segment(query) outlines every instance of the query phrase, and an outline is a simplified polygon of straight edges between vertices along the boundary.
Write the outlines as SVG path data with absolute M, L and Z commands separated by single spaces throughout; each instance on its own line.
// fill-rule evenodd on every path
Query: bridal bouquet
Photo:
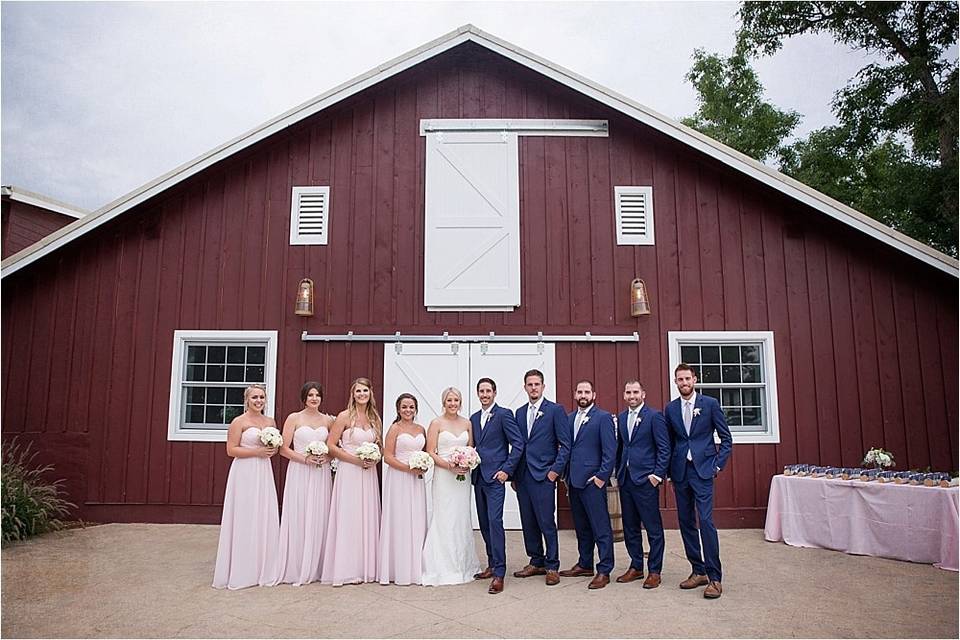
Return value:
M 282 445 L 283 439 L 280 431 L 275 427 L 267 427 L 262 430 L 259 437 L 262 444 L 270 448 L 276 448 Z
M 418 475 L 419 479 L 423 477 L 423 473 L 428 471 L 433 467 L 435 463 L 432 457 L 426 451 L 417 451 L 412 454 L 408 462 L 409 468 L 421 471 Z
M 880 448 L 872 448 L 867 451 L 863 460 L 862 464 L 872 466 L 877 469 L 886 468 L 895 466 L 893 454 Z
M 481 462 L 480 458 L 475 448 L 468 446 L 458 446 L 453 448 L 449 461 L 456 467 L 467 468 L 471 470 L 475 469 Z M 461 474 L 457 474 L 456 479 L 459 481 L 465 481 L 465 475 Z
M 379 462 L 381 458 L 381 453 L 379 448 L 375 443 L 369 442 L 364 442 L 359 445 L 354 454 L 363 461 Z
M 311 441 L 305 448 L 304 452 L 308 456 L 324 456 L 328 454 L 329 450 L 325 442 L 321 441 Z

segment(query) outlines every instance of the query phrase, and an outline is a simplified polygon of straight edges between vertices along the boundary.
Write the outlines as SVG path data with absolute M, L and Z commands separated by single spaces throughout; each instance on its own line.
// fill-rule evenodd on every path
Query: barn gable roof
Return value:
M 0 263 L 0 277 L 4 278 L 216 163 L 369 87 L 466 42 L 473 42 L 596 100 L 731 167 L 796 200 L 954 277 L 960 277 L 956 260 L 885 225 L 729 147 L 598 84 L 470 25 L 464 25 L 456 30 L 379 66 L 308 101 L 184 164 L 72 223 Z

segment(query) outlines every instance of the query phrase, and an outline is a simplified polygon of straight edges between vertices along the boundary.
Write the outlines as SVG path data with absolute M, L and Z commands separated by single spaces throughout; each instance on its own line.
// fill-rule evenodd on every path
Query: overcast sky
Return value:
M 18 186 L 86 209 L 95 209 L 181 164 L 348 79 L 468 23 L 617 91 L 665 115 L 679 119 L 696 111 L 694 89 L 683 80 L 696 47 L 729 55 L 734 42 L 736 2 L 431 2 L 183 3 L 3 2 L 0 60 L 2 64 L 2 184 Z M 865 63 L 863 54 L 836 47 L 828 37 L 794 38 L 782 51 L 755 64 L 771 102 L 804 115 L 798 135 L 834 122 L 829 110 L 830 97 Z

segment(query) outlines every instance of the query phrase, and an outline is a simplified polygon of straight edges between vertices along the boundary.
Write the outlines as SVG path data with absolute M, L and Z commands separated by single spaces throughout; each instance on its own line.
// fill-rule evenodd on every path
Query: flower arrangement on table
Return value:
M 472 471 L 480 464 L 481 460 L 475 448 L 468 446 L 458 446 L 453 448 L 449 460 L 450 463 L 457 467 L 466 468 Z M 465 481 L 465 474 L 457 474 L 456 479 L 459 481 Z
M 329 451 L 328 447 L 324 441 L 311 441 L 305 448 L 305 454 L 308 456 L 315 456 L 319 457 L 328 455 Z M 319 468 L 323 464 L 317 464 L 316 467 Z
M 362 442 L 357 448 L 355 452 L 356 456 L 363 461 L 367 461 L 375 463 L 379 462 L 382 456 L 379 448 L 377 444 L 372 442 Z
M 418 478 L 423 478 L 424 474 L 434 467 L 435 463 L 432 457 L 426 451 L 417 451 L 410 455 L 408 463 L 410 469 L 414 469 L 419 471 Z
M 275 427 L 270 426 L 263 429 L 260 434 L 259 439 L 264 446 L 271 448 L 277 448 L 282 445 L 283 441 L 281 432 Z
M 865 455 L 862 464 L 866 466 L 872 466 L 877 470 L 893 467 L 895 463 L 893 454 L 881 448 L 870 448 Z

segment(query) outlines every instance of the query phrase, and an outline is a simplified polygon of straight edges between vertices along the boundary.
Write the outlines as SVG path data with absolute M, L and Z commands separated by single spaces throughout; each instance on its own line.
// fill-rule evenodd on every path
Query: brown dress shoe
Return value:
M 689 577 L 680 583 L 679 587 L 682 589 L 692 589 L 701 586 L 707 585 L 709 581 L 707 576 L 691 573 Z
M 710 581 L 703 594 L 703 598 L 712 599 L 720 598 L 722 594 L 722 587 L 720 581 Z
M 493 575 L 492 570 L 489 566 L 481 572 L 474 574 L 473 578 L 476 580 L 481 580 L 490 579 Z
M 644 582 L 642 586 L 645 589 L 651 589 L 659 587 L 661 583 L 661 577 L 659 573 L 650 573 L 647 578 Z
M 548 586 L 552 586 L 558 584 L 560 581 L 560 576 L 556 570 L 547 570 L 545 576 L 545 584 Z
M 583 568 L 576 564 L 572 568 L 567 570 L 559 571 L 559 576 L 564 577 L 574 577 L 593 576 L 595 572 L 591 569 L 587 569 Z
M 519 578 L 523 578 L 540 575 L 544 575 L 547 573 L 546 569 L 542 567 L 538 567 L 528 564 L 521 570 L 514 572 L 512 576 Z
M 631 567 L 625 573 L 615 579 L 617 583 L 629 583 L 639 579 L 642 579 L 644 576 L 643 572 L 635 569 Z
M 501 577 L 494 577 L 488 589 L 488 594 L 497 594 L 502 592 L 504 587 L 504 579 Z
M 600 574 L 598 573 L 588 585 L 588 589 L 601 589 L 605 587 L 610 581 L 609 574 Z

